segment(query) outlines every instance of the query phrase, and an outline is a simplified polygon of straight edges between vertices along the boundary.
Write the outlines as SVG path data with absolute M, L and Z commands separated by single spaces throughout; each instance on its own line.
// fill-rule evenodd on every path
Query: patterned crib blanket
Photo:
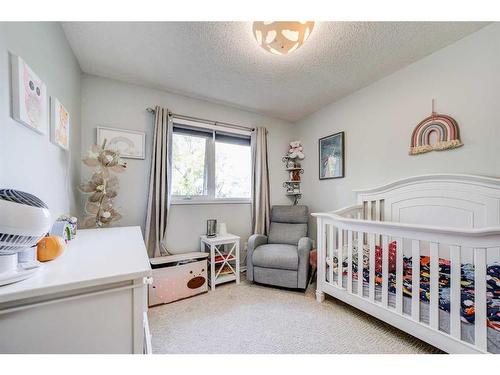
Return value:
M 500 263 L 496 262 L 487 265 L 487 323 L 490 328 L 500 331 Z M 474 265 L 469 263 L 461 264 L 461 321 L 468 323 L 474 323 Z M 439 258 L 439 309 L 450 312 L 450 261 Z M 430 256 L 420 256 L 420 301 L 430 302 Z M 396 293 L 396 243 L 389 243 L 389 282 L 388 287 L 390 293 Z M 412 257 L 403 257 L 403 294 L 411 298 L 412 292 Z M 382 249 L 376 245 L 375 259 L 375 285 L 382 285 Z M 363 257 L 363 283 L 369 283 L 369 253 L 366 247 Z M 357 251 L 353 253 L 353 279 L 358 280 Z M 338 275 L 338 261 L 335 256 L 333 260 L 334 273 Z M 347 275 L 347 256 L 343 261 L 343 274 Z

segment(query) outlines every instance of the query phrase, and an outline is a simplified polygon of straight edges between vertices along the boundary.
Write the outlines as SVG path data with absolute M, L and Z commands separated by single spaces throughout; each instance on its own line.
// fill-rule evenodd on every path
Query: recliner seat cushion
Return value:
M 254 251 L 252 257 L 252 262 L 254 266 L 266 268 L 270 268 L 292 270 L 298 270 L 298 253 L 297 246 L 285 244 L 268 244 L 257 247 Z

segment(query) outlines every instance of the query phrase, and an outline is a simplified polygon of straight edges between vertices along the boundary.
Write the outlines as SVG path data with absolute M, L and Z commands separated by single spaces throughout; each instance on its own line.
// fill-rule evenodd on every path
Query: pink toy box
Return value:
M 208 291 L 207 274 L 207 259 L 208 254 L 203 252 L 195 252 L 191 253 L 152 258 L 150 260 L 153 276 L 153 281 L 149 288 L 149 307 L 168 303 L 193 296 Z

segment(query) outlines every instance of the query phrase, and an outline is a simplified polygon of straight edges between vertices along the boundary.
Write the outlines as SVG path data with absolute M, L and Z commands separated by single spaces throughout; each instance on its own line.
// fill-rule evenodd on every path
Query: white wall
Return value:
M 118 209 L 123 215 L 123 219 L 115 225 L 144 225 L 146 210 L 147 191 L 153 124 L 153 115 L 145 111 L 146 107 L 163 106 L 176 113 L 239 124 L 251 127 L 264 125 L 269 131 L 269 147 L 271 187 L 271 200 L 273 204 L 290 204 L 289 198 L 285 197 L 281 183 L 286 177 L 280 157 L 287 151 L 287 145 L 290 140 L 292 125 L 283 121 L 226 106 L 160 91 L 89 75 L 83 75 L 82 82 L 82 154 L 86 152 L 92 143 L 96 141 L 96 126 L 105 126 L 145 131 L 147 147 L 145 160 L 127 159 L 127 171 L 119 176 L 121 186 L 119 194 L 115 201 Z M 205 232 L 207 218 L 214 218 L 221 222 L 226 222 L 229 231 L 242 236 L 242 243 L 246 242 L 251 230 L 251 213 L 249 204 L 220 204 L 215 205 L 173 205 L 170 214 L 167 246 L 171 252 L 196 251 L 199 247 L 199 235 Z M 83 167 L 83 179 L 87 178 L 91 171 L 88 167 Z
M 0 187 L 14 188 L 34 194 L 47 203 L 55 220 L 62 213 L 78 213 L 75 187 L 80 179 L 80 90 L 81 71 L 59 23 L 40 22 L 26 23 L 1 22 L 0 28 Z M 56 97 L 63 103 L 70 113 L 71 119 L 70 152 L 66 152 L 50 142 L 49 133 L 41 135 L 13 120 L 11 116 L 10 69 L 9 52 L 21 56 L 47 85 L 48 94 Z
M 282 167 L 281 156 L 286 151 L 288 141 L 298 138 L 302 140 L 305 153 L 303 183 L 304 203 L 310 206 L 311 211 L 331 210 L 354 203 L 355 199 L 354 189 L 375 186 L 398 178 L 419 174 L 445 172 L 466 173 L 500 176 L 500 130 L 498 104 L 500 100 L 500 24 L 493 24 L 313 114 L 293 125 L 276 119 L 222 105 L 88 75 L 82 75 L 82 154 L 95 140 L 95 128 L 99 125 L 146 131 L 147 137 L 147 160 L 128 160 L 128 169 L 121 177 L 121 191 L 116 202 L 124 217 L 117 225 L 144 225 L 151 136 L 153 124 L 152 115 L 144 111 L 146 107 L 158 104 L 178 113 L 253 126 L 266 126 L 269 130 L 271 196 L 273 204 L 287 204 L 291 201 L 283 195 L 282 180 L 287 177 Z M 192 251 L 198 248 L 198 235 L 204 232 L 206 219 L 213 218 L 226 222 L 230 231 L 242 236 L 245 242 L 250 232 L 250 205 L 178 205 L 171 208 L 168 246 L 172 252 Z M 430 114 L 432 97 L 436 99 L 438 111 L 452 116 L 458 121 L 465 146 L 458 149 L 415 156 L 407 155 L 411 132 L 418 122 Z M 339 131 L 346 131 L 346 177 L 342 179 L 318 181 L 318 139 Z M 83 178 L 89 177 L 90 170 L 84 167 Z
M 469 36 L 341 100 L 326 107 L 295 124 L 296 135 L 302 140 L 307 157 L 303 163 L 305 170 L 303 181 L 304 203 L 308 204 L 312 211 L 328 211 L 355 203 L 354 189 L 373 187 L 398 178 L 421 174 L 445 172 L 500 176 L 500 24 L 496 23 L 488 26 Z M 454 150 L 409 156 L 408 151 L 411 133 L 416 125 L 431 113 L 431 98 L 436 98 L 437 111 L 454 117 L 459 125 L 464 146 Z M 339 131 L 345 131 L 346 150 L 345 178 L 320 181 L 318 177 L 318 139 Z

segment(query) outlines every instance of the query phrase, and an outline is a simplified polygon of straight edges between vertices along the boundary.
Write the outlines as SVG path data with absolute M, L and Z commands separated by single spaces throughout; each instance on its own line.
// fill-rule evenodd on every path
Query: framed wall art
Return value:
M 46 134 L 48 126 L 48 102 L 47 89 L 46 85 L 20 56 L 11 55 L 12 89 L 12 115 L 15 120 L 35 131 L 41 134 Z
M 69 143 L 70 121 L 70 117 L 69 113 L 65 107 L 61 103 L 57 98 L 51 97 L 51 141 L 55 144 L 66 150 L 69 150 Z
M 319 139 L 319 179 L 322 180 L 326 179 L 343 178 L 345 175 L 344 145 L 345 147 L 344 132 L 339 132 Z
M 121 158 L 145 159 L 145 132 L 122 129 L 103 127 L 97 127 L 97 144 L 101 146 L 106 138 L 107 148 L 119 151 Z

